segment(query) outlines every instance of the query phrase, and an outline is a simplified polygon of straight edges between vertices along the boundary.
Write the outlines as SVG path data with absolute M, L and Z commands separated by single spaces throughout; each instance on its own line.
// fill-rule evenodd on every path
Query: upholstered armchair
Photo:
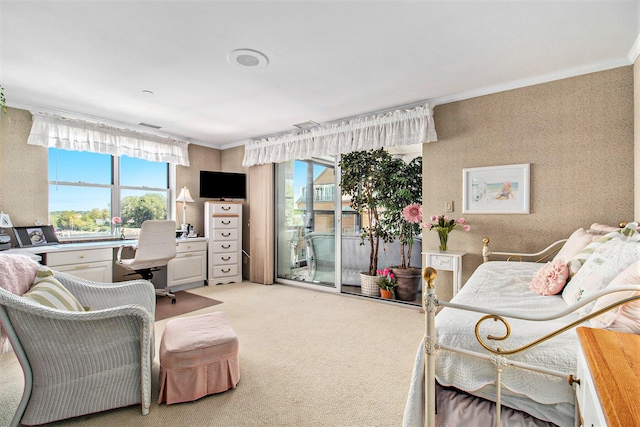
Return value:
M 149 281 L 139 280 L 117 283 L 96 283 L 55 271 L 53 276 L 68 289 L 88 311 L 68 311 L 52 309 L 35 303 L 0 288 L 0 320 L 24 372 L 25 390 L 11 425 L 36 425 L 134 404 L 141 404 L 143 416 L 149 413 L 151 386 L 151 369 L 154 355 L 153 326 L 155 315 L 155 289 Z

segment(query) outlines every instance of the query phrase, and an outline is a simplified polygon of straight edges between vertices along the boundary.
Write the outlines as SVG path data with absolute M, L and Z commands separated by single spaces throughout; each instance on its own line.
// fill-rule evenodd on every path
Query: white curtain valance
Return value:
M 79 151 L 86 151 L 113 155 L 118 156 L 124 155 L 135 158 L 139 158 L 151 161 L 173 163 L 184 166 L 189 166 L 188 149 L 188 142 L 126 129 L 81 120 L 65 118 L 57 115 L 42 113 L 32 113 L 33 122 L 31 132 L 27 140 L 28 144 Z
M 245 145 L 244 166 L 281 162 L 294 159 L 303 159 L 320 156 L 335 155 L 351 152 L 385 147 L 415 144 L 436 141 L 437 137 L 434 123 L 432 107 L 427 104 L 408 110 L 397 110 L 382 114 L 360 117 L 347 121 L 320 126 L 307 130 L 251 141 Z

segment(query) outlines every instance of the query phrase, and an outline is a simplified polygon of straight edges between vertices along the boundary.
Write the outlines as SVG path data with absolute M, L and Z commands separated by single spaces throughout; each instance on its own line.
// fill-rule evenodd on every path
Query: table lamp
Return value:
M 181 190 L 177 198 L 176 199 L 177 202 L 182 202 L 183 204 L 183 216 L 182 220 L 183 220 L 181 229 L 183 230 L 187 230 L 186 213 L 186 203 L 190 203 L 194 202 L 187 187 L 186 186 L 181 189 Z

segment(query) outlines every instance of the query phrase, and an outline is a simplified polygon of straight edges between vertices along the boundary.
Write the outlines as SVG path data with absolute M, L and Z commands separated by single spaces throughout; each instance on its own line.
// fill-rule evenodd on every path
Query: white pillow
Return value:
M 571 234 L 571 235 L 553 259 L 553 261 L 558 261 L 567 262 L 570 260 L 590 243 L 600 236 L 586 232 L 583 228 L 579 228 Z
M 619 274 L 632 264 L 640 259 L 640 243 L 627 241 L 619 238 L 612 238 L 596 248 L 572 279 L 567 284 L 562 293 L 563 298 L 567 304 L 573 304 L 585 297 L 605 287 Z M 585 315 L 589 313 L 594 304 L 594 302 L 578 310 L 578 314 Z
M 591 320 L 591 325 L 598 328 L 605 328 L 617 331 L 636 334 L 640 334 L 640 300 L 636 300 L 612 309 L 597 316 Z M 631 284 L 632 285 L 640 285 L 640 260 L 631 265 L 612 280 L 607 287 Z M 622 299 L 628 298 L 632 296 L 640 295 L 640 291 L 622 291 L 606 295 L 598 299 L 593 307 L 592 311 L 596 311 L 606 307 Z

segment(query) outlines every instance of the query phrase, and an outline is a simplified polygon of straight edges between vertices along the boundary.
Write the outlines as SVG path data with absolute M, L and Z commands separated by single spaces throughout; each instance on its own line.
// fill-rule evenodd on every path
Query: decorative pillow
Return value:
M 592 293 L 602 289 L 606 286 L 619 274 L 629 266 L 640 259 L 640 244 L 636 242 L 629 242 L 619 238 L 613 238 L 600 244 L 593 252 L 563 290 L 562 295 L 567 304 L 573 304 Z M 578 310 L 581 315 L 586 315 L 591 311 L 592 303 Z
M 561 261 L 566 262 L 570 260 L 590 243 L 599 236 L 587 232 L 583 228 L 579 228 L 571 234 L 567 241 L 553 259 L 553 261 Z
M 635 300 L 605 312 L 591 319 L 591 325 L 595 327 L 636 334 L 640 334 L 640 300 Z M 640 285 L 640 260 L 631 265 L 612 280 L 607 288 L 615 286 L 632 284 L 633 285 Z M 606 295 L 598 299 L 593 307 L 592 311 L 596 311 L 606 307 L 620 300 L 634 296 L 640 295 L 639 291 L 621 291 Z
M 600 232 L 603 234 L 610 232 L 616 231 L 620 231 L 620 227 L 606 225 L 604 224 L 594 223 L 590 226 L 590 230 L 598 232 Z
M 564 288 L 568 275 L 568 267 L 563 261 L 553 261 L 547 263 L 536 272 L 533 279 L 530 283 L 530 288 L 532 291 L 541 295 L 556 295 Z
M 0 287 L 7 291 L 20 296 L 27 292 L 33 282 L 39 267 L 39 264 L 26 256 L 18 255 L 0 254 Z
M 52 271 L 46 267 L 42 266 L 37 272 L 34 284 L 28 292 L 22 296 L 44 306 L 61 310 L 74 311 L 87 311 L 79 302 L 58 280 L 54 278 Z
M 621 239 L 622 237 L 619 231 L 613 231 L 598 238 L 590 243 L 567 261 L 567 265 L 569 268 L 569 278 L 575 276 L 578 271 L 593 252 L 605 243 L 612 239 Z

